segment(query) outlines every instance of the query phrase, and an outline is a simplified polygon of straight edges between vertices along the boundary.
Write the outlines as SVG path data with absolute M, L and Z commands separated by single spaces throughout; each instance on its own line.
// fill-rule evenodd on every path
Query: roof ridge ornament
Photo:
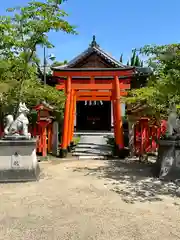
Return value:
M 93 37 L 92 41 L 90 45 L 90 47 L 99 47 L 99 46 L 96 41 L 96 36 L 94 34 Z

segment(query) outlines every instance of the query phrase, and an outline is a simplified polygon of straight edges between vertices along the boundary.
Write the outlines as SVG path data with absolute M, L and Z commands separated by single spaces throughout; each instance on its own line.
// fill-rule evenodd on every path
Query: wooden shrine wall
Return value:
M 95 53 L 92 53 L 92 54 L 78 63 L 74 66 L 72 67 L 79 68 L 112 68 L 112 66 L 113 65 L 109 64 L 99 56 Z

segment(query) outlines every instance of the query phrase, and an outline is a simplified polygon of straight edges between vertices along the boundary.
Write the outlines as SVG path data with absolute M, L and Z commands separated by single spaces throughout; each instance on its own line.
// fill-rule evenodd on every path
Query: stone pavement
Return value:
M 166 195 L 164 199 L 152 202 L 148 201 L 141 203 L 142 202 L 127 203 L 121 199 L 121 194 L 109 190 L 106 183 L 115 177 L 118 182 L 119 174 L 114 174 L 110 161 L 99 160 L 69 161 L 63 163 L 59 160 L 51 163 L 48 162 L 40 164 L 43 172 L 39 182 L 11 184 L 0 184 L 0 240 L 60 240 L 157 240 L 161 239 L 166 240 L 178 240 L 180 235 L 180 211 L 179 198 L 173 197 Z M 102 176 L 98 178 L 100 172 Z M 121 184 L 118 187 L 123 188 Z M 91 174 L 92 170 L 95 174 Z

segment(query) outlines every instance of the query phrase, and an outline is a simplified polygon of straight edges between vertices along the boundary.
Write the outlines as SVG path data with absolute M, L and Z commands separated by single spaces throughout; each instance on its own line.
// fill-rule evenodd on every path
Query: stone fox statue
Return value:
M 28 138 L 32 137 L 31 136 L 29 132 L 28 134 L 28 127 L 29 121 L 27 117 L 27 113 L 29 113 L 29 109 L 26 107 L 25 103 L 20 103 L 18 109 L 18 116 L 14 121 L 14 119 L 13 115 L 7 115 L 6 118 L 6 125 L 4 131 L 5 135 L 10 135 L 8 136 L 15 135 L 19 135 L 24 136 Z

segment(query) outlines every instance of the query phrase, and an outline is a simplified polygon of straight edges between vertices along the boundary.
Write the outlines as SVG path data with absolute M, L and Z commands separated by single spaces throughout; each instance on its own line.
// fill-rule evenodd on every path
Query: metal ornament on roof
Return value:
M 96 37 L 97 36 L 93 35 L 93 39 L 90 45 L 90 47 L 99 47 L 99 46 L 96 41 Z

